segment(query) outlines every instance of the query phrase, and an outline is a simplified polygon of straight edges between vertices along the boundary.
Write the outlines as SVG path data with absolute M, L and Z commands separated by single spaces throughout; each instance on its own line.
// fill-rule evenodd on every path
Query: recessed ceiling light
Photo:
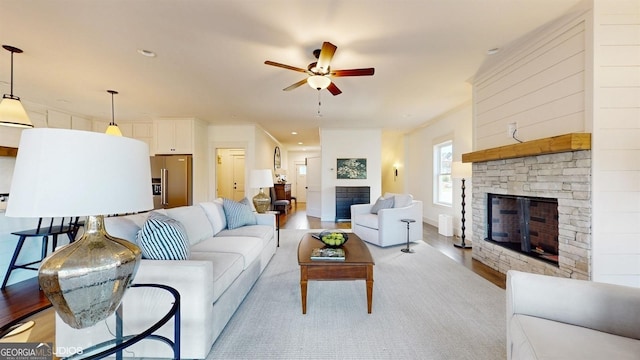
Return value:
M 298 142 L 298 145 L 302 145 L 304 143 L 302 142 Z
M 295 131 L 292 131 L 291 133 L 292 135 L 296 135 L 299 134 Z
M 156 53 L 152 51 L 143 49 L 138 49 L 137 52 L 142 55 L 148 57 L 156 57 Z
M 498 48 L 494 48 L 487 50 L 487 54 L 489 55 L 493 55 L 499 52 L 501 50 Z

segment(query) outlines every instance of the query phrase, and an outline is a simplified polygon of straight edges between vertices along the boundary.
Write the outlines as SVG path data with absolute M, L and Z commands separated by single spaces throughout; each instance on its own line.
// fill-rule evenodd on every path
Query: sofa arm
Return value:
M 143 258 L 133 282 L 134 283 L 149 283 L 167 285 L 176 289 L 181 295 L 181 300 L 182 318 L 185 319 L 191 317 L 200 317 L 204 314 L 210 313 L 214 299 L 213 286 L 214 281 L 213 276 L 213 265 L 211 261 L 189 260 L 144 260 Z
M 522 314 L 584 327 L 612 334 L 636 339 L 640 339 L 640 323 L 637 316 L 631 314 L 637 314 L 640 308 L 640 288 L 636 288 L 581 280 L 563 278 L 527 273 L 513 270 L 509 270 L 507 274 L 507 327 L 514 314 Z
M 275 228 L 276 226 L 276 219 L 274 214 L 270 214 L 256 213 L 256 218 L 258 226 L 259 225 L 267 225 L 271 226 Z

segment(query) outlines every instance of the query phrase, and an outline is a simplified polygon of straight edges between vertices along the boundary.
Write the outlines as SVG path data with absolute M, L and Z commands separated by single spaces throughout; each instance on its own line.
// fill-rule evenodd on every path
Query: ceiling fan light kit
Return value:
M 375 68 L 350 69 L 342 70 L 331 70 L 330 63 L 335 53 L 337 47 L 329 42 L 324 42 L 321 49 L 314 50 L 313 54 L 317 61 L 309 64 L 306 69 L 301 68 L 266 60 L 265 64 L 299 72 L 306 73 L 308 77 L 289 86 L 282 90 L 289 91 L 297 88 L 306 82 L 312 88 L 318 90 L 326 89 L 334 96 L 341 94 L 342 92 L 329 77 L 364 76 L 373 76 Z
M 331 84 L 331 80 L 327 77 L 322 75 L 313 75 L 308 78 L 307 81 L 308 84 L 311 88 L 319 90 L 325 89 Z

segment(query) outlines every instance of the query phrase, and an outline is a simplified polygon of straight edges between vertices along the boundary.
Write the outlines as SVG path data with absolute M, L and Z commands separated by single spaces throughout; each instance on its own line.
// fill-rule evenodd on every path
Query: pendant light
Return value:
M 23 128 L 32 128 L 33 126 L 25 110 L 20 101 L 19 97 L 13 95 L 13 53 L 23 53 L 21 49 L 8 45 L 3 45 L 2 47 L 11 53 L 11 73 L 10 94 L 4 94 L 1 102 L 0 103 L 0 125 Z
M 114 90 L 107 90 L 107 92 L 111 94 L 112 110 L 112 121 L 110 122 L 108 127 L 105 133 L 111 135 L 118 136 L 122 136 L 122 134 L 120 130 L 115 122 L 114 117 L 114 94 L 118 94 L 118 92 Z

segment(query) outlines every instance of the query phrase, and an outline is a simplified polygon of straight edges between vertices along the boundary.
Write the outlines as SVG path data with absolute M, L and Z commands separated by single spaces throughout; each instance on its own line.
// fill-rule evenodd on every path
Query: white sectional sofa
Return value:
M 635 288 L 589 281 L 561 278 L 510 270 L 507 274 L 506 302 L 507 306 L 506 322 L 507 330 L 507 356 L 508 360 L 523 359 L 580 359 L 609 360 L 640 359 L 640 288 Z
M 187 232 L 190 253 L 187 260 L 142 260 L 133 284 L 151 283 L 168 285 L 179 291 L 181 298 L 181 358 L 202 359 L 206 357 L 216 339 L 259 277 L 276 251 L 275 216 L 267 214 L 255 214 L 257 224 L 228 229 L 221 199 L 212 202 L 158 211 L 181 223 Z M 124 334 L 140 333 L 162 317 L 170 308 L 171 294 L 140 288 L 130 288 L 123 299 Z M 66 325 L 60 318 L 56 318 L 56 347 L 87 348 L 92 345 L 113 337 L 116 320 L 112 317 L 89 328 L 77 330 Z M 144 225 L 149 213 L 106 218 L 105 227 L 111 235 L 135 242 L 137 233 Z M 125 350 L 124 357 L 139 357 L 172 358 L 171 347 L 157 341 L 145 340 Z M 173 340 L 174 326 L 172 319 L 156 333 Z

